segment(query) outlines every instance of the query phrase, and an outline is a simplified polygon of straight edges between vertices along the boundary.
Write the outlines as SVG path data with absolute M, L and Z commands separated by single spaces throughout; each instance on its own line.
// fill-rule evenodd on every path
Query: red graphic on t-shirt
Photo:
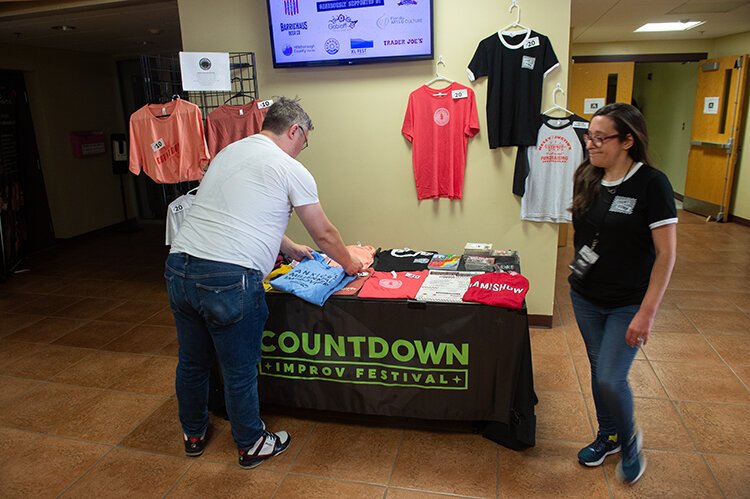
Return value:
M 538 147 L 538 151 L 542 151 L 541 161 L 545 163 L 557 163 L 566 164 L 568 161 L 568 153 L 572 148 L 570 142 L 564 137 L 558 135 L 554 135 L 546 138 Z

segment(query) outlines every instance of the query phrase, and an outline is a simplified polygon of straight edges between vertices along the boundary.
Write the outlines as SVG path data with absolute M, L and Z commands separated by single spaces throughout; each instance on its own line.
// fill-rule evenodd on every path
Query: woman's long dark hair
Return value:
M 650 160 L 648 156 L 648 138 L 645 120 L 639 110 L 630 104 L 622 103 L 612 103 L 598 110 L 592 117 L 605 116 L 611 119 L 621 141 L 626 140 L 628 135 L 632 136 L 633 144 L 628 153 L 631 159 L 636 162 L 642 162 L 650 165 Z M 582 216 L 596 199 L 600 191 L 599 187 L 605 171 L 591 164 L 588 158 L 578 167 L 574 175 L 574 191 L 571 212 L 576 216 Z

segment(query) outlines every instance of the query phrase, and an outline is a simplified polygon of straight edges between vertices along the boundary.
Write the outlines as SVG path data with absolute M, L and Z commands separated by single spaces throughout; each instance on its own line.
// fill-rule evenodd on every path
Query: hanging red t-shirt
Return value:
M 374 272 L 370 278 L 365 282 L 360 291 L 358 297 L 363 298 L 402 299 L 414 299 L 416 295 L 429 273 L 426 269 L 422 271 L 386 272 Z
M 130 116 L 129 170 L 137 175 L 142 171 L 158 183 L 176 183 L 184 181 L 201 180 L 210 158 L 205 138 L 201 112 L 197 105 L 182 99 L 178 99 L 164 104 L 151 104 L 143 106 Z
M 246 105 L 235 105 L 223 104 L 207 115 L 206 124 L 209 152 L 211 157 L 215 157 L 218 152 L 231 143 L 257 133 L 261 131 L 263 121 L 267 111 L 267 107 L 259 108 L 259 105 L 268 101 L 254 100 Z
M 402 133 L 412 144 L 413 165 L 418 199 L 440 198 L 461 199 L 462 195 L 468 138 L 472 137 L 478 133 L 479 127 L 474 93 L 472 89 L 455 82 L 445 88 L 437 90 L 424 85 L 410 94 L 402 129 Z

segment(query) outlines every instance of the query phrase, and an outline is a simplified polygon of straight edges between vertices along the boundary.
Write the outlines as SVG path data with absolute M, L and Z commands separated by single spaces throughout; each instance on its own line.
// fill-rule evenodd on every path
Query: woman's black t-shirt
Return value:
M 591 246 L 598 231 L 598 242 L 595 251 L 600 257 L 586 275 L 580 280 L 571 274 L 569 279 L 572 289 L 593 302 L 605 306 L 620 306 L 640 304 L 646 292 L 655 258 L 655 250 L 651 232 L 654 228 L 678 222 L 672 188 L 666 175 L 650 166 L 637 163 L 623 182 L 602 183 L 598 197 L 583 217 L 573 216 L 575 249 L 576 255 L 583 245 Z

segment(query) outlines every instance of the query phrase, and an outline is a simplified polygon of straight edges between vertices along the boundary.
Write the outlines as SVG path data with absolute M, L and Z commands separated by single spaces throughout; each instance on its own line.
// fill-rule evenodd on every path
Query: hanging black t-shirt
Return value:
M 428 268 L 428 264 L 432 257 L 437 252 L 433 251 L 423 251 L 413 250 L 409 248 L 401 248 L 399 249 L 390 249 L 379 251 L 375 254 L 375 262 L 373 266 L 376 271 L 398 271 L 425 270 Z
M 549 40 L 546 36 L 530 30 L 515 32 L 497 32 L 481 41 L 468 67 L 469 80 L 473 81 L 478 77 L 488 76 L 487 105 L 487 113 L 489 144 L 491 149 L 507 146 L 536 144 L 536 132 L 541 124 L 538 120 L 541 109 L 543 80 L 550 71 L 557 67 L 559 63 Z
M 576 255 L 583 245 L 591 246 L 599 226 L 599 241 L 595 251 L 600 257 L 582 280 L 570 275 L 569 279 L 572 289 L 596 304 L 612 307 L 640 304 L 645 296 L 655 258 L 655 250 L 651 230 L 661 226 L 678 222 L 672 188 L 665 174 L 649 166 L 638 163 L 623 182 L 603 182 L 598 197 L 583 217 L 573 217 L 575 251 Z

